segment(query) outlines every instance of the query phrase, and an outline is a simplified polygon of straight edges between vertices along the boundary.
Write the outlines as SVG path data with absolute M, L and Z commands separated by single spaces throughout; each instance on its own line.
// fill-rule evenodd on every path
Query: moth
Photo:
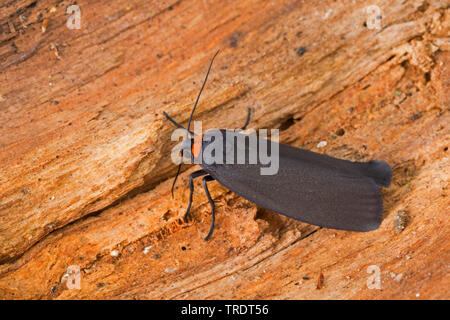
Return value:
M 251 144 L 240 145 L 227 140 L 227 136 L 234 136 L 228 130 L 210 130 L 201 135 L 195 135 L 189 128 L 217 52 L 213 57 L 189 118 L 186 129 L 164 112 L 166 118 L 177 127 L 185 131 L 186 135 L 182 143 L 181 156 L 190 158 L 191 163 L 200 163 L 201 169 L 189 174 L 189 201 L 184 217 L 185 222 L 191 208 L 194 188 L 193 180 L 202 176 L 203 187 L 211 207 L 211 226 L 205 240 L 210 238 L 214 230 L 215 214 L 215 205 L 208 189 L 207 182 L 215 180 L 233 192 L 261 207 L 265 208 L 303 222 L 327 228 L 364 232 L 377 229 L 382 222 L 383 201 L 380 188 L 389 186 L 392 178 L 392 170 L 389 164 L 383 161 L 353 162 L 279 143 L 275 146 L 279 149 L 279 164 L 278 173 L 271 175 L 261 175 L 261 169 L 266 165 L 258 161 L 252 164 L 246 156 L 244 163 L 235 163 L 231 164 L 214 162 L 204 151 L 213 141 L 211 137 L 223 136 L 223 159 L 230 151 L 235 155 L 243 152 L 247 155 L 257 152 Z M 249 108 L 246 122 L 239 130 L 245 130 L 249 124 L 251 112 Z M 180 164 L 172 186 L 172 193 L 181 168 Z M 240 132 L 232 132 L 236 137 L 245 139 Z

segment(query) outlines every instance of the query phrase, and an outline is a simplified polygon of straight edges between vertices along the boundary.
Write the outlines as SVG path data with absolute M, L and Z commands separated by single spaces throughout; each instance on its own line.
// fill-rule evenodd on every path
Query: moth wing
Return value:
M 382 198 L 379 186 L 374 179 L 366 175 L 359 162 L 352 162 L 334 158 L 278 143 L 279 149 L 279 169 L 276 175 L 261 175 L 262 164 L 216 164 L 204 166 L 218 182 L 242 197 L 262 207 L 301 221 L 328 228 L 358 231 L 370 231 L 378 228 L 382 219 Z M 251 147 L 245 146 L 245 152 L 254 152 Z

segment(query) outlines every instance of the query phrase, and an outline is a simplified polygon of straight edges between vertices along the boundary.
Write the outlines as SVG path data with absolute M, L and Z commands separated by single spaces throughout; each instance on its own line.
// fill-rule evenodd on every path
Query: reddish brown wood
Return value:
M 68 2 L 52 0 L 20 0 L 0 5 L 0 298 L 55 299 L 124 298 L 151 299 L 271 298 L 292 299 L 382 299 L 449 298 L 447 269 L 450 258 L 448 212 L 450 90 L 449 51 L 450 12 L 446 1 L 376 1 L 381 11 L 381 29 L 371 29 L 367 22 L 367 8 L 373 1 L 203 1 L 198 0 L 166 1 L 76 1 L 81 9 L 82 29 L 73 30 L 66 28 Z M 394 167 L 393 186 L 384 190 L 385 218 L 380 228 L 368 234 L 322 229 L 285 218 L 249 203 L 213 182 L 210 189 L 218 204 L 216 230 L 210 242 L 201 240 L 209 228 L 209 205 L 198 184 L 190 222 L 186 224 L 181 221 L 188 199 L 187 177 L 196 167 L 183 171 L 173 200 L 169 192 L 176 168 L 170 161 L 172 127 L 161 114 L 163 110 L 185 124 L 209 62 L 217 49 L 221 49 L 196 114 L 206 128 L 234 128 L 245 121 L 247 107 L 254 108 L 253 128 L 280 128 L 285 143 L 351 160 L 383 159 Z M 62 278 L 71 264 L 81 267 L 81 290 L 69 290 Z M 371 265 L 380 268 L 381 289 L 368 289 L 368 269 Z M 396 233 L 393 220 L 402 211 L 410 216 L 404 230 Z M 320 141 L 327 141 L 325 148 L 316 148 Z M 318 291 L 317 279 L 324 274 Z

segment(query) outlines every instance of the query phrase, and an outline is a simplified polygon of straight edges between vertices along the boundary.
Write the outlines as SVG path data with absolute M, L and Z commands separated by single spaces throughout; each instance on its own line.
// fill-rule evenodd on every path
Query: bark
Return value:
M 216 1 L 76 1 L 81 10 L 81 30 L 67 28 L 67 1 L 43 0 L 21 0 L 0 5 L 0 298 L 53 299 L 130 298 L 143 299 L 326 299 L 449 298 L 447 269 L 450 258 L 448 212 L 450 90 L 449 49 L 450 11 L 447 1 L 375 1 L 380 10 L 380 28 L 374 28 L 368 8 L 374 1 Z M 378 159 L 388 161 L 395 171 L 391 187 L 384 189 L 384 221 L 379 229 L 365 234 L 320 228 L 292 220 L 251 204 L 213 181 L 210 188 L 218 207 L 215 232 L 210 242 L 203 241 L 210 224 L 210 207 L 199 182 L 195 186 L 194 202 L 188 224 L 181 221 L 188 200 L 187 175 L 198 168 L 185 166 L 172 199 L 170 190 L 177 167 L 170 161 L 172 125 L 161 115 L 164 110 L 185 126 L 211 57 L 220 50 L 194 118 L 203 121 L 203 128 L 239 128 L 245 121 L 247 108 L 253 108 L 251 128 L 280 128 L 282 142 L 352 161 Z M 81 289 L 68 289 L 65 274 L 70 265 L 81 268 Z M 370 266 L 380 269 L 381 289 L 371 289 Z M 326 147 L 317 148 L 320 141 L 327 141 Z

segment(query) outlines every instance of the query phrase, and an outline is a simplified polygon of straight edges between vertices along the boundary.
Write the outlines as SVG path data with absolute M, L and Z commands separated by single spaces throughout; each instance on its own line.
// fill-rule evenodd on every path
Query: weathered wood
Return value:
M 369 1 L 215 1 L 80 1 L 82 29 L 67 29 L 66 1 L 29 1 L 0 4 L 0 297 L 43 299 L 74 298 L 168 298 L 172 299 L 243 298 L 353 298 L 449 298 L 447 270 L 450 256 L 448 219 L 450 163 L 448 154 L 450 90 L 449 51 L 450 10 L 447 1 L 379 1 L 381 29 L 372 29 L 367 23 Z M 209 227 L 209 207 L 199 184 L 195 193 L 192 217 L 187 225 L 180 220 L 187 204 L 187 175 L 196 168 L 187 169 L 181 176 L 173 200 L 169 191 L 176 168 L 170 160 L 172 125 L 160 114 L 164 110 L 185 124 L 209 61 L 216 50 L 221 49 L 195 117 L 207 128 L 234 128 L 245 121 L 247 107 L 254 109 L 253 128 L 280 128 L 282 142 L 351 160 L 384 159 L 394 167 L 393 186 L 384 190 L 385 216 L 381 228 L 368 234 L 322 229 L 285 218 L 251 204 L 215 183 L 210 185 L 218 206 L 215 234 L 209 243 L 202 240 Z M 81 267 L 81 290 L 69 290 L 61 280 L 70 265 Z M 369 289 L 367 268 L 373 264 L 381 270 L 381 289 Z M 403 231 L 395 233 L 393 220 L 402 211 L 410 217 Z M 319 290 L 316 281 L 322 272 L 324 282 Z M 316 148 L 319 141 L 328 141 L 325 148 Z M 45 32 L 40 29 L 44 20 L 49 20 Z

